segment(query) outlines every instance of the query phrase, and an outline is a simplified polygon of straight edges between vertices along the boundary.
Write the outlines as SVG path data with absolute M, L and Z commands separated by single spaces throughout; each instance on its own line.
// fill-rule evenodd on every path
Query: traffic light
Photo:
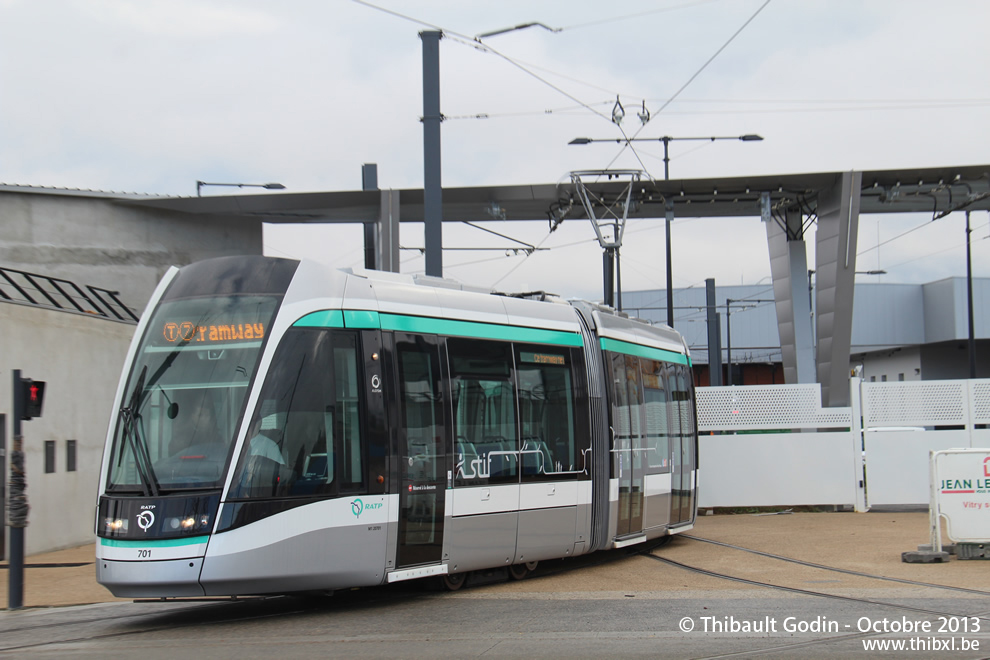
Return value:
M 43 403 L 46 382 L 42 381 L 36 381 L 26 378 L 20 378 L 20 393 L 18 410 L 16 412 L 20 420 L 29 420 L 42 416 Z

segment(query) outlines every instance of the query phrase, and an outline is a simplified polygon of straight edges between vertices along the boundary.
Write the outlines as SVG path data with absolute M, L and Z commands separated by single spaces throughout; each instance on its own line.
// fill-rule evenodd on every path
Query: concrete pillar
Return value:
M 365 268 L 399 273 L 399 224 L 400 214 L 399 191 L 389 190 L 380 192 L 379 219 L 375 222 L 364 223 Z M 363 164 L 362 169 L 362 191 L 378 190 L 377 164 Z
M 375 224 L 366 222 L 363 226 L 364 250 L 365 259 L 364 267 L 367 269 L 378 269 L 378 242 L 377 238 L 378 232 Z M 378 190 L 377 173 L 377 165 L 373 163 L 362 164 L 361 174 L 362 176 L 362 191 L 368 191 Z
M 398 190 L 381 190 L 380 214 L 377 226 L 378 261 L 377 270 L 399 273 L 400 269 L 399 255 L 400 251 L 400 194 Z
M 771 270 L 778 323 L 778 330 L 781 347 L 785 384 L 816 383 L 809 282 L 805 241 L 802 228 L 802 216 L 800 211 L 788 211 L 783 227 L 777 218 L 768 218 L 765 223 L 767 232 Z
M 840 176 L 832 187 L 819 193 L 816 250 L 815 296 L 817 315 L 817 359 L 818 379 L 822 387 L 823 406 L 849 406 L 849 371 L 858 225 L 862 172 L 847 172 Z

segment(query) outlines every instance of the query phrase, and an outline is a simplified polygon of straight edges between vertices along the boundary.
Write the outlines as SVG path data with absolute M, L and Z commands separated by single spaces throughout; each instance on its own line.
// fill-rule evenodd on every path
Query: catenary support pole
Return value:
M 440 126 L 442 119 L 440 108 L 439 43 L 443 33 L 437 31 L 426 31 L 419 33 L 422 40 L 423 70 L 423 88 L 424 180 L 425 275 L 443 277 L 442 253 L 442 197 L 441 174 L 441 135 Z
M 715 279 L 709 277 L 706 281 L 706 307 L 708 342 L 709 370 L 709 386 L 722 386 L 722 381 L 720 328 L 719 317 L 717 313 Z

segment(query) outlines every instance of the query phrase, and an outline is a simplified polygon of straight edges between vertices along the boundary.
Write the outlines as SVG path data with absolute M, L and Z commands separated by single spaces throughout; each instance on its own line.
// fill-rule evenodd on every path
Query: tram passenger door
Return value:
M 687 366 L 680 365 L 668 365 L 668 380 L 671 396 L 669 405 L 671 440 L 670 447 L 672 462 L 671 526 L 692 522 L 695 505 L 693 477 L 696 463 L 696 443 L 694 413 L 694 405 L 691 394 L 690 380 L 691 376 Z
M 442 557 L 444 524 L 444 503 L 447 475 L 446 429 L 443 416 L 441 374 L 437 337 L 395 333 L 395 350 L 398 381 L 399 413 L 398 446 L 399 504 L 397 568 L 440 562 Z
M 639 357 L 613 353 L 612 360 L 614 383 L 613 434 L 613 449 L 614 473 L 617 477 L 619 490 L 618 513 L 616 536 L 621 537 L 637 534 L 643 530 L 644 499 L 645 493 L 644 478 L 645 470 L 644 453 L 646 449 L 644 445 L 642 416 L 643 410 L 643 390 L 640 376 Z

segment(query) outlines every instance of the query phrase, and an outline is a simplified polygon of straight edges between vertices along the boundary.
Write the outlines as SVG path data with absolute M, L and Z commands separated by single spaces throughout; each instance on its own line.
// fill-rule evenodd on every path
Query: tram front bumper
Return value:
M 205 595 L 199 580 L 203 562 L 203 557 L 157 561 L 124 561 L 105 559 L 96 559 L 96 580 L 108 589 L 116 597 L 135 598 L 197 597 Z

